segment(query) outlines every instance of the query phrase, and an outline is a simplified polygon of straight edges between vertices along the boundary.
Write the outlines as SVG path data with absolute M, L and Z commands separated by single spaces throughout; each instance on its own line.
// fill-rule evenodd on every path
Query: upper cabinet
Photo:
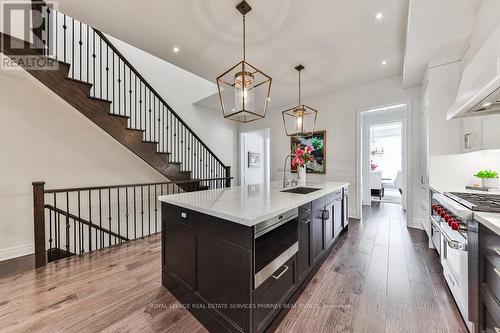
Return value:
M 473 117 L 465 118 L 461 119 L 461 153 L 464 153 L 482 150 L 493 149 L 500 149 L 500 115 L 489 115 L 491 116 Z
M 461 152 L 461 145 L 459 141 L 460 131 L 460 120 L 447 120 L 447 111 L 455 100 L 460 79 L 460 65 L 458 61 L 453 61 L 446 63 L 440 63 L 430 64 L 425 74 L 422 92 L 422 102 L 424 126 L 426 130 L 427 138 L 426 144 L 428 152 L 426 153 L 430 156 L 452 154 L 456 154 Z

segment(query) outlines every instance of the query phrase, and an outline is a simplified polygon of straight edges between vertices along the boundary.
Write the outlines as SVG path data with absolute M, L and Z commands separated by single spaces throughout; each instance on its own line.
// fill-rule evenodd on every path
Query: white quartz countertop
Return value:
M 484 225 L 497 234 L 500 235 L 500 213 L 480 212 L 474 211 L 473 216 L 478 222 Z M 444 192 L 466 192 L 470 193 L 493 194 L 500 195 L 500 190 L 491 190 L 486 192 L 484 191 L 476 191 L 465 189 L 465 187 L 455 186 L 448 187 L 444 186 L 434 185 L 430 185 L 429 188 L 435 192 L 443 193 Z
M 270 218 L 336 191 L 349 185 L 347 182 L 308 182 L 304 187 L 320 188 L 320 190 L 307 194 L 283 193 L 282 182 L 272 182 L 270 183 L 241 186 L 236 186 L 228 188 L 201 191 L 160 196 L 158 200 L 171 204 L 248 226 L 253 226 Z

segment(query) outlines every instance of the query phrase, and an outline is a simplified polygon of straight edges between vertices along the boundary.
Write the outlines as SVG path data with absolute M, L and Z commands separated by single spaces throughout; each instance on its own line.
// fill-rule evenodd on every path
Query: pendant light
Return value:
M 318 111 L 306 105 L 302 104 L 301 99 L 301 72 L 304 68 L 304 65 L 299 65 L 294 68 L 299 72 L 298 79 L 299 77 L 298 92 L 299 97 L 298 101 L 298 105 L 292 108 L 282 111 L 282 116 L 286 134 L 288 136 L 309 136 L 313 134 L 315 130 L 317 115 Z
M 258 69 L 254 66 L 246 62 L 246 14 L 252 9 L 246 1 L 243 1 L 235 7 L 242 14 L 243 20 L 243 60 L 238 63 L 222 74 L 216 79 L 218 88 L 218 93 L 224 117 L 236 121 L 244 123 L 260 119 L 265 117 L 268 107 L 272 78 Z

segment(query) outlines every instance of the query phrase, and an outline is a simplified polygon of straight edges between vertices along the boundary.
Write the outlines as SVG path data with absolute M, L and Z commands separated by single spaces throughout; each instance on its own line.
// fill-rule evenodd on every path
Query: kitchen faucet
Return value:
M 283 188 L 286 188 L 287 184 L 286 173 L 286 167 L 288 158 L 295 157 L 296 157 L 296 155 L 292 153 L 287 156 L 286 157 L 284 162 L 283 175 Z

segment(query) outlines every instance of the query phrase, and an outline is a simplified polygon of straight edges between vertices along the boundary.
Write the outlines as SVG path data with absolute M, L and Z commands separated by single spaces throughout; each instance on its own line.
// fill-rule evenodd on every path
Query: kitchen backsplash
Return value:
M 483 151 L 474 152 L 463 154 L 445 155 L 435 156 L 431 156 L 429 160 L 429 185 L 443 188 L 458 188 L 467 185 L 471 185 L 475 183 L 480 184 L 480 180 L 474 177 L 475 173 L 482 169 L 494 170 L 500 172 L 500 150 L 485 150 Z

